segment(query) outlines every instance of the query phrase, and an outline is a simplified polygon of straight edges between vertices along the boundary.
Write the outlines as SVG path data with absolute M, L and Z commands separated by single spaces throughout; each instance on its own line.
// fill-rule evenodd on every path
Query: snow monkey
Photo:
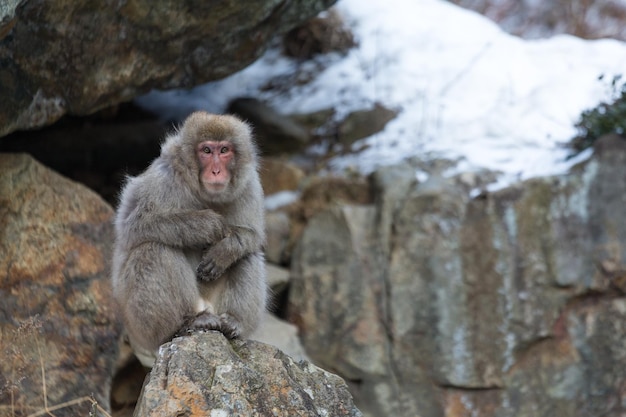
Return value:
M 245 337 L 256 328 L 265 309 L 267 294 L 263 250 L 265 238 L 263 204 L 263 194 L 257 170 L 257 151 L 248 125 L 233 116 L 195 112 L 189 116 L 178 130 L 167 137 L 161 148 L 161 153 L 141 175 L 129 179 L 123 189 L 115 219 L 116 236 L 112 272 L 113 294 L 120 308 L 126 330 L 135 353 L 145 366 L 152 366 L 159 346 L 176 335 L 182 335 L 199 330 L 219 330 L 228 338 Z

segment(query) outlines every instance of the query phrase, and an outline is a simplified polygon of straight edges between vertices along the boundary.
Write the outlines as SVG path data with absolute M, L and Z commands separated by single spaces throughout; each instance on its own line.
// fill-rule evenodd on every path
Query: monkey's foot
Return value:
M 204 311 L 194 316 L 190 317 L 186 320 L 181 328 L 175 335 L 175 337 L 189 335 L 197 332 L 208 331 L 219 331 L 226 337 L 229 339 L 233 339 L 239 337 L 241 332 L 239 323 L 234 317 L 229 314 L 225 313 L 218 315 L 205 311 Z
M 231 315 L 227 313 L 223 313 L 219 315 L 222 325 L 222 329 L 223 327 L 222 333 L 229 339 L 239 338 L 241 335 L 241 326 L 239 322 L 236 318 Z

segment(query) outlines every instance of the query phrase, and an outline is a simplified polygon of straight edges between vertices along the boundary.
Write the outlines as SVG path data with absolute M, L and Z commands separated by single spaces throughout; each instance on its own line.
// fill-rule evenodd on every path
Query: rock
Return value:
M 287 305 L 287 301 L 290 281 L 290 273 L 289 269 L 273 265 L 268 263 L 267 265 L 268 281 L 271 291 L 271 296 L 269 304 L 269 310 L 273 313 L 280 317 L 284 317 Z
M 277 266 L 267 262 L 266 266 L 267 274 L 267 278 L 268 284 L 274 293 L 282 291 L 286 288 L 289 282 L 289 275 L 290 273 L 288 269 Z
M 274 35 L 282 34 L 333 4 L 333 0 L 312 1 L 302 0 L 287 3 L 278 1 L 202 2 L 192 4 L 175 2 L 141 0 L 117 3 L 93 3 L 86 0 L 57 1 L 12 1 L 0 10 L 0 76 L 4 89 L 0 109 L 0 136 L 18 129 L 34 128 L 52 123 L 65 114 L 84 115 L 120 102 L 127 101 L 154 88 L 167 89 L 192 86 L 225 77 L 245 67 L 261 55 Z
M 375 103 L 374 107 L 369 110 L 356 111 L 348 115 L 344 120 L 339 123 L 337 135 L 340 143 L 348 147 L 358 140 L 371 136 L 383 130 L 389 121 L 393 120 L 397 116 L 397 111 L 388 109 L 379 103 Z
M 275 212 L 266 212 L 265 216 L 266 224 L 266 230 L 267 240 L 265 250 L 266 259 L 271 262 L 279 265 L 287 262 L 288 260 L 287 248 L 290 242 L 289 241 L 291 233 L 291 227 L 288 215 L 283 212 L 277 211 Z
M 306 354 L 298 336 L 298 330 L 296 326 L 278 318 L 267 312 L 259 327 L 250 337 L 250 339 L 265 343 L 276 347 L 296 361 L 309 360 Z
M 282 255 L 286 259 L 291 259 L 292 252 L 296 243 L 300 238 L 303 229 L 311 217 L 329 207 L 345 204 L 366 204 L 372 201 L 371 187 L 367 180 L 361 177 L 348 178 L 324 176 L 309 178 L 303 189 L 302 194 L 298 202 L 290 205 L 286 210 L 290 218 L 290 240 Z
M 309 142 L 311 138 L 309 133 L 306 129 L 290 118 L 279 113 L 276 110 L 254 98 L 240 98 L 232 101 L 227 108 L 227 112 L 235 114 L 252 124 L 257 143 L 263 155 L 277 155 L 293 153 L 303 150 Z
M 260 175 L 263 188 L 265 195 L 268 196 L 281 191 L 294 191 L 298 189 L 305 175 L 304 171 L 292 163 L 276 158 L 263 158 L 261 162 Z
M 419 354 L 411 340 L 397 342 L 407 348 L 402 357 L 390 356 L 393 343 L 388 332 L 390 309 L 394 307 L 388 303 L 385 279 L 387 261 L 377 239 L 376 210 L 372 205 L 333 207 L 314 216 L 304 231 L 293 257 L 292 278 L 288 307 L 288 320 L 298 326 L 303 344 L 314 362 L 325 368 L 334 370 L 349 381 L 353 381 L 352 390 L 356 403 L 366 416 L 396 415 L 401 416 L 433 416 L 438 407 L 436 387 L 432 386 L 428 372 L 414 357 Z M 393 305 L 399 301 L 388 299 Z
M 375 288 L 382 272 L 377 258 L 364 256 L 373 253 L 367 245 L 375 244 L 374 229 L 361 226 L 373 223 L 375 212 L 373 207 L 342 206 L 329 209 L 312 218 L 303 235 L 294 255 L 296 269 L 291 272 L 299 278 L 292 284 L 290 302 L 300 302 L 299 307 L 289 306 L 289 320 L 299 326 L 303 342 L 318 363 L 328 369 L 335 369 L 350 380 L 360 379 L 367 374 L 384 373 L 387 362 L 385 351 L 386 338 L 384 328 L 380 327 L 382 321 L 375 314 L 377 300 Z M 359 277 L 360 283 L 359 287 L 348 286 L 352 274 Z M 333 323 L 326 327 L 321 323 Z M 364 360 L 350 360 L 357 357 Z M 350 307 L 349 311 L 345 309 L 344 305 Z M 338 358 L 346 359 L 339 363 Z M 315 293 L 314 297 L 306 296 Z
M 210 332 L 187 337 L 177 338 L 161 347 L 159 356 L 144 386 L 141 398 L 135 411 L 135 416 L 234 416 L 360 416 L 342 379 L 304 361 L 297 363 L 274 347 L 257 342 L 236 340 L 229 343 L 219 332 Z
M 112 302 L 108 273 L 113 233 L 111 222 L 113 211 L 101 198 L 91 191 L 49 170 L 27 155 L 19 154 L 0 154 L 0 315 L 0 388 L 0 415 L 24 415 L 55 406 L 61 407 L 53 412 L 57 416 L 86 415 L 92 408 L 91 395 L 101 408 L 110 411 L 109 394 L 121 327 Z
M 349 178 L 341 177 L 327 177 L 315 177 L 309 180 L 308 184 L 304 187 L 301 198 L 301 203 L 303 211 L 303 217 L 308 218 L 317 213 L 330 206 L 342 204 L 369 204 L 372 200 L 371 187 L 367 180 L 360 177 Z
M 143 383 L 147 375 L 150 370 L 142 365 L 133 353 L 132 348 L 126 338 L 120 339 L 120 350 L 111 389 L 111 398 L 112 416 L 117 417 L 132 416 L 134 409 L 143 387 Z
M 533 179 L 471 199 L 466 177 L 439 177 L 420 182 L 409 164 L 381 169 L 372 177 L 373 203 L 329 207 L 315 214 L 304 228 L 293 255 L 287 318 L 298 326 L 305 349 L 313 361 L 351 381 L 356 403 L 366 416 L 388 415 L 429 417 L 479 415 L 486 417 L 620 415 L 626 382 L 626 357 L 619 348 L 626 340 L 622 283 L 626 262 L 626 222 L 622 213 L 626 203 L 626 141 L 610 135 L 599 140 L 593 157 L 562 176 Z
M 622 347 L 626 338 L 626 300 L 607 297 L 602 300 L 592 296 L 569 305 L 564 317 L 568 325 L 567 337 L 580 360 L 556 375 L 555 384 L 545 388 L 550 397 L 562 401 L 573 400 L 578 406 L 574 413 L 582 415 L 616 415 L 623 410 L 624 382 L 623 366 L 626 362 L 626 355 Z M 553 354 L 553 360 L 557 359 L 557 355 Z M 532 393 L 524 393 L 530 397 Z M 514 392 L 510 397 L 514 399 Z
M 335 108 L 327 108 L 311 113 L 304 113 L 290 114 L 289 117 L 310 131 L 314 131 L 327 126 L 332 120 L 335 113 Z
M 339 13 L 333 7 L 329 11 L 322 16 L 315 17 L 293 29 L 286 34 L 283 41 L 284 50 L 286 55 L 300 59 L 310 59 L 319 54 L 326 54 L 332 52 L 336 52 L 346 54 L 356 43 L 350 30 L 346 26 Z
M 6 36 L 6 34 L 14 24 L 15 10 L 19 4 L 23 2 L 23 0 L 8 0 L 0 4 L 0 35 Z
M 265 254 L 268 261 L 278 265 L 287 265 L 290 261 L 292 226 L 290 218 L 285 207 L 297 201 L 300 194 L 298 190 L 305 177 L 305 173 L 299 168 L 293 164 L 276 158 L 268 158 L 263 160 L 260 172 L 261 180 L 265 195 L 265 207 L 266 237 Z

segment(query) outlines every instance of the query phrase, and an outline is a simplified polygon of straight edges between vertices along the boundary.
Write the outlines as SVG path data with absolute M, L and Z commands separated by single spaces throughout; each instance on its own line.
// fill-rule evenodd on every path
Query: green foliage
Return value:
M 579 132 L 578 136 L 573 139 L 570 144 L 574 151 L 575 155 L 592 146 L 598 138 L 604 135 L 612 133 L 626 137 L 626 83 L 620 85 L 621 76 L 615 76 L 611 82 L 611 87 L 614 93 L 613 96 L 617 98 L 611 103 L 602 102 L 597 107 L 583 112 L 579 121 L 576 126 Z

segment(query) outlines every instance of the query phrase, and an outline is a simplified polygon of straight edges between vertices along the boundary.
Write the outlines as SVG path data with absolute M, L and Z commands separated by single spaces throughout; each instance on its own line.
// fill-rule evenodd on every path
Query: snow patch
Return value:
M 473 170 L 488 169 L 501 172 L 500 180 L 491 186 L 492 190 L 526 178 L 564 173 L 588 154 L 576 160 L 567 160 L 568 152 L 563 145 L 576 135 L 575 124 L 583 111 L 611 98 L 610 80 L 626 69 L 626 44 L 615 40 L 588 41 L 565 35 L 542 40 L 524 40 L 506 33 L 487 18 L 442 0 L 342 0 L 337 3 L 338 10 L 351 27 L 360 45 L 343 57 L 331 54 L 303 64 L 280 55 L 278 48 L 269 51 L 257 62 L 231 77 L 186 91 L 154 92 L 137 100 L 142 106 L 158 111 L 163 117 L 179 119 L 197 108 L 222 113 L 232 98 L 249 95 L 256 96 L 278 109 L 288 109 L 287 113 L 306 113 L 333 107 L 339 119 L 352 111 L 371 107 L 376 102 L 400 112 L 383 131 L 355 143 L 354 149 L 366 148 L 357 154 L 337 156 L 331 162 L 332 169 L 356 169 L 367 174 L 382 165 L 394 164 L 411 157 L 440 157 L 462 161 L 457 170 Z M 325 69 L 311 82 L 281 91 L 262 89 L 269 81 L 282 77 L 297 77 L 317 66 Z

